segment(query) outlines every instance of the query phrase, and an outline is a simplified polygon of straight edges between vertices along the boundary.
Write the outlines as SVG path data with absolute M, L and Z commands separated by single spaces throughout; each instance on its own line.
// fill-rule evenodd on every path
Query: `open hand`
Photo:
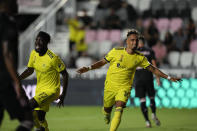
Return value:
M 90 70 L 89 69 L 88 67 L 84 67 L 77 69 L 77 71 L 76 72 L 81 74 L 86 72 Z
M 20 82 L 16 82 L 14 83 L 16 94 L 17 94 L 17 98 L 19 101 L 21 105 L 25 107 L 26 106 L 28 106 L 28 99 L 24 90 L 22 87 Z
M 63 108 L 64 104 L 64 101 L 65 95 L 61 94 L 63 95 L 60 95 L 58 99 L 60 100 L 57 104 L 57 105 L 60 109 L 61 105 Z
M 171 77 L 170 80 L 174 82 L 182 81 L 182 79 L 180 78 Z

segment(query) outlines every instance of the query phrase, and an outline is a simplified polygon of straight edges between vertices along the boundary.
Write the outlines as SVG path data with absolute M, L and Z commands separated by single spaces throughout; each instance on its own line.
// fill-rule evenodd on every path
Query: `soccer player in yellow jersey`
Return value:
M 35 50 L 32 51 L 30 57 L 27 68 L 19 77 L 21 80 L 24 79 L 32 74 L 35 69 L 37 78 L 37 83 L 35 95 L 30 101 L 31 106 L 33 110 L 34 120 L 36 128 L 41 131 L 46 131 L 48 130 L 48 126 L 47 122 L 45 118 L 46 112 L 48 112 L 50 104 L 55 100 L 58 99 L 60 100 L 58 104 L 59 106 L 63 106 L 63 104 L 66 93 L 68 81 L 68 74 L 65 67 L 64 63 L 62 62 L 60 58 L 47 48 L 47 46 L 50 41 L 50 35 L 47 33 L 42 31 L 37 35 L 35 43 Z M 61 95 L 60 94 L 60 73 L 62 74 L 63 78 L 63 91 Z
M 110 127 L 110 131 L 116 131 L 120 123 L 123 110 L 130 95 L 131 86 L 133 81 L 133 79 L 136 69 L 138 66 L 146 69 L 152 72 L 159 77 L 162 77 L 169 80 L 176 82 L 182 80 L 179 78 L 171 77 L 167 75 L 160 71 L 160 70 L 149 63 L 145 56 L 136 51 L 136 48 L 138 44 L 138 38 L 139 34 L 137 30 L 133 29 L 131 29 L 127 34 L 126 44 L 127 44 L 126 48 L 121 47 L 112 49 L 103 59 L 91 65 L 91 66 L 79 68 L 77 71 L 79 74 L 84 73 L 90 70 L 99 68 L 106 64 L 106 63 L 110 63 L 105 82 L 104 97 L 104 107 L 103 109 L 104 117 L 106 124 L 110 124 L 110 116 L 112 109 L 112 108 L 115 104 L 115 111 Z

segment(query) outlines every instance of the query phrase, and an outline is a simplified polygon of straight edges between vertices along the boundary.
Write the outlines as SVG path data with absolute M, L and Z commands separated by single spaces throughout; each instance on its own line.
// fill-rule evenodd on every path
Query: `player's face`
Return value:
M 126 41 L 128 50 L 129 49 L 135 50 L 137 48 L 138 44 L 138 36 L 135 34 L 132 34 L 129 36 L 128 37 Z
M 41 37 L 37 36 L 35 43 L 35 51 L 39 53 L 42 53 L 46 50 L 47 46 L 46 48 L 46 43 L 44 41 Z

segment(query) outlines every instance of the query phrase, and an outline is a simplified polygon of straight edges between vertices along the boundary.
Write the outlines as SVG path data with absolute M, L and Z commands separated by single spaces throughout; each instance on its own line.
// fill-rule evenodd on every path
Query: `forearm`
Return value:
M 168 79 L 168 75 L 162 72 L 162 71 L 155 67 L 151 65 L 147 68 L 147 69 L 157 76 L 157 77 L 161 77 L 167 79 Z
M 151 62 L 153 66 L 157 68 L 156 60 L 154 59 L 153 58 Z M 159 80 L 159 76 L 156 75 L 156 79 Z
M 33 73 L 33 69 L 29 69 L 29 68 L 25 70 L 19 77 L 20 80 L 22 80 L 26 78 L 32 74 Z
M 160 70 L 157 68 L 156 69 L 153 73 L 157 76 L 155 77 L 161 77 L 167 79 L 168 77 L 168 75 L 164 73 Z
M 107 63 L 104 59 L 102 60 L 101 60 L 91 65 L 91 69 L 97 69 L 101 67 Z
M 63 88 L 62 95 L 64 95 L 65 96 L 67 91 L 68 83 L 68 78 L 69 76 L 67 72 L 65 76 L 63 76 Z

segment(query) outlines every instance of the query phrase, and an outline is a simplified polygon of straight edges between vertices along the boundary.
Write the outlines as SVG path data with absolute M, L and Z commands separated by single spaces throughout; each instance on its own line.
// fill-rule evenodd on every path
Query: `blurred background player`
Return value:
M 115 107 L 115 111 L 110 127 L 110 131 L 116 131 L 118 128 L 121 121 L 121 117 L 123 112 L 123 108 L 125 108 L 127 101 L 130 96 L 131 84 L 132 86 L 134 76 L 136 69 L 138 66 L 148 70 L 157 75 L 166 79 L 176 82 L 182 79 L 178 78 L 171 77 L 165 74 L 158 69 L 154 66 L 149 63 L 145 56 L 137 52 L 136 49 L 138 45 L 138 40 L 139 34 L 137 30 L 133 29 L 132 29 L 127 33 L 127 37 L 126 42 L 127 46 L 126 48 L 122 47 L 112 49 L 103 59 L 91 65 L 91 66 L 79 68 L 77 71 L 79 74 L 84 73 L 90 70 L 99 68 L 108 63 L 110 63 L 105 82 L 104 97 L 104 109 L 103 111 L 106 124 L 110 123 L 111 112 L 114 105 Z
M 138 67 L 136 70 L 135 76 L 134 79 L 134 84 L 136 96 L 140 98 L 140 103 L 141 110 L 146 121 L 146 127 L 151 127 L 151 123 L 148 117 L 148 110 L 146 106 L 146 96 L 147 94 L 150 99 L 150 105 L 152 112 L 152 118 L 159 127 L 160 123 L 160 122 L 156 116 L 155 96 L 155 93 L 153 81 L 153 76 L 152 72 L 149 71 L 145 69 Z M 154 51 L 151 49 L 145 46 L 145 41 L 144 36 L 140 35 L 139 40 L 138 47 L 138 51 L 144 55 L 153 66 L 157 67 L 156 65 L 156 61 Z M 159 77 L 156 76 L 156 78 L 158 85 L 160 85 L 160 81 Z
M 27 66 L 28 67 L 20 76 L 21 80 L 26 78 L 31 75 L 34 71 L 35 70 L 36 71 L 37 79 L 37 83 L 35 96 L 30 100 L 30 103 L 32 107 L 33 110 L 34 108 L 33 114 L 36 128 L 39 130 L 43 131 L 47 131 L 48 130 L 48 126 L 47 122 L 45 118 L 46 112 L 48 112 L 50 104 L 55 100 L 57 99 L 61 100 L 58 102 L 59 107 L 64 105 L 63 104 L 66 93 L 68 81 L 68 74 L 67 72 L 64 64 L 60 58 L 48 49 L 48 44 L 50 41 L 50 36 L 48 33 L 40 31 L 37 36 L 36 38 L 35 45 L 35 50 L 32 51 L 30 57 L 29 62 Z M 61 95 L 60 94 L 60 77 L 59 73 L 61 73 L 63 77 L 63 91 Z
M 17 68 L 18 62 L 18 33 L 14 16 L 17 12 L 18 8 L 16 0 L 0 0 L 0 33 L 1 31 L 0 40 L 0 61 L 1 59 L 0 66 L 0 123 L 2 122 L 4 109 L 8 111 L 8 115 L 9 114 L 11 119 L 18 119 L 20 123 L 16 130 L 19 131 L 29 131 L 32 129 L 33 125 L 32 113 L 30 109 L 28 104 L 28 100 L 21 86 L 20 80 L 18 78 Z

